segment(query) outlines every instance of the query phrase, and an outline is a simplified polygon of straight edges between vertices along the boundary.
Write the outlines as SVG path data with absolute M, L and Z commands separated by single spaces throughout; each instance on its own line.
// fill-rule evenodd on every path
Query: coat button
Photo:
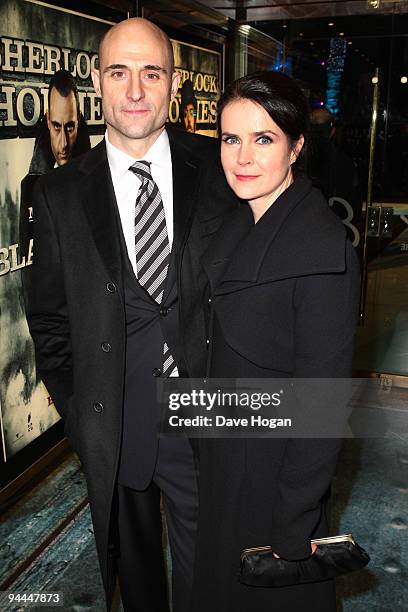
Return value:
M 102 345 L 101 346 L 102 350 L 103 351 L 107 353 L 111 351 L 111 346 L 108 342 L 104 342 L 100 344 Z
M 108 293 L 112 293 L 116 292 L 116 285 L 112 282 L 108 282 L 106 285 L 106 289 Z
M 159 368 L 154 368 L 152 371 L 152 375 L 155 377 L 160 377 L 162 373 L 162 370 Z
M 94 411 L 98 413 L 101 413 L 103 410 L 103 404 L 100 402 L 95 402 L 93 405 Z
M 169 314 L 170 308 L 162 307 L 161 307 L 159 312 L 161 316 L 167 316 L 168 312 Z

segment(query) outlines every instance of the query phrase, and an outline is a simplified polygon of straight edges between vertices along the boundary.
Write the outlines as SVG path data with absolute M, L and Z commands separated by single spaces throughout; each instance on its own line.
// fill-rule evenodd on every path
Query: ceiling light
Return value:
M 373 84 L 377 84 L 379 80 L 377 76 L 373 76 L 375 77 L 372 77 L 372 82 Z
M 408 77 L 406 76 L 402 76 L 400 80 L 402 84 L 406 84 L 408 81 Z
M 335 25 L 334 22 L 329 22 L 328 25 L 329 27 L 333 27 Z

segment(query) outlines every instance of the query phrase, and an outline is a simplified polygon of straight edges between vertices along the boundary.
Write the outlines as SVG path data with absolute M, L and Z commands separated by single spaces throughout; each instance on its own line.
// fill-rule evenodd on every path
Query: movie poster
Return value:
M 52 399 L 36 374 L 34 350 L 25 316 L 22 274 L 28 284 L 30 266 L 35 265 L 35 248 L 32 238 L 32 229 L 35 218 L 32 202 L 34 185 L 40 176 L 69 161 L 99 142 L 105 130 L 101 104 L 92 87 L 91 71 L 98 63 L 98 43 L 103 34 L 113 23 L 32 0 L 2 0 L 0 7 L 0 324 L 0 419 L 4 462 L 60 420 Z M 221 53 L 172 40 L 175 56 L 175 66 L 182 76 L 179 91 L 169 108 L 169 120 L 188 132 L 216 136 L 216 105 L 220 95 L 221 79 Z M 58 95 L 65 89 L 68 95 Z M 61 124 L 67 125 L 67 129 L 61 130 Z
M 170 105 L 169 112 L 169 120 L 173 123 L 177 123 L 187 131 L 212 136 L 217 136 L 217 117 L 216 110 L 222 87 L 221 78 L 221 54 L 217 52 L 200 47 L 172 40 L 175 59 L 175 66 L 181 76 L 180 88 L 177 95 Z
M 59 418 L 48 393 L 36 374 L 33 344 L 30 337 L 25 316 L 22 281 L 22 273 L 26 273 L 35 259 L 35 250 L 32 240 L 32 225 L 35 215 L 31 203 L 33 187 L 39 176 L 68 161 L 71 157 L 84 151 L 99 140 L 104 131 L 101 103 L 92 88 L 90 72 L 97 59 L 98 40 L 111 24 L 31 1 L 15 0 L 2 0 L 0 7 L 0 178 L 0 410 L 4 461 L 8 459 L 53 425 Z M 48 107 L 48 91 L 50 80 L 61 69 L 70 74 L 77 90 L 80 113 L 76 112 L 75 96 L 52 98 L 52 125 L 48 123 L 45 114 Z M 60 117 L 65 118 L 71 112 L 74 125 L 66 129 L 65 141 L 57 134 Z

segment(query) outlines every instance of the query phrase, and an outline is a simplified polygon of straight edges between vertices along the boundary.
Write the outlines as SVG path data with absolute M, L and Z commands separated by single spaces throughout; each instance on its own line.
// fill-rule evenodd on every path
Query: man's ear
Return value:
M 172 101 L 175 97 L 178 91 L 180 83 L 181 76 L 179 72 L 175 69 L 172 75 L 171 90 L 171 99 Z
M 95 69 L 94 69 L 92 70 L 91 71 L 91 76 L 93 84 L 96 94 L 100 97 L 101 97 L 100 78 L 100 74 L 99 70 Z

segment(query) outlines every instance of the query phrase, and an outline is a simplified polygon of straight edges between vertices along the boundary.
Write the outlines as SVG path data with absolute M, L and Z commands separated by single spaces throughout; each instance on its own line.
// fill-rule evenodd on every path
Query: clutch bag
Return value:
M 305 559 L 292 561 L 274 557 L 272 548 L 268 546 L 246 549 L 241 552 L 241 566 L 239 576 L 239 582 L 251 586 L 276 587 L 321 581 L 333 578 L 362 568 L 368 564 L 370 560 L 369 556 L 365 550 L 357 544 L 351 534 L 347 534 L 311 540 L 311 543 L 317 545 L 316 551 Z

